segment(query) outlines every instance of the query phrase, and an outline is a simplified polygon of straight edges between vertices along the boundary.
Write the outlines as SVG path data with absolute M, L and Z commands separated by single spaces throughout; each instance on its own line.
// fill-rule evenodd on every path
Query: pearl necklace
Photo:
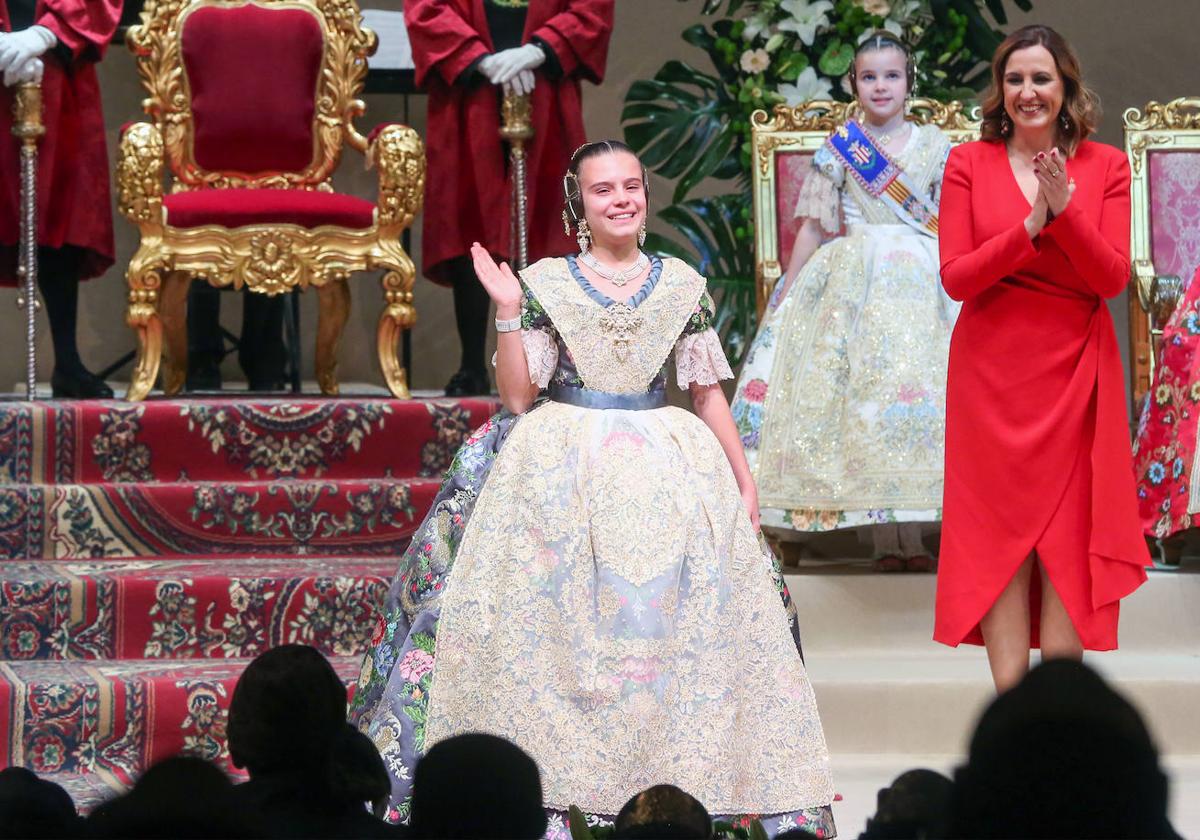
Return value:
M 623 269 L 611 269 L 603 266 L 590 250 L 584 250 L 579 255 L 579 260 L 598 275 L 618 287 L 622 287 L 635 277 L 639 276 L 649 264 L 649 258 L 641 251 L 633 264 Z

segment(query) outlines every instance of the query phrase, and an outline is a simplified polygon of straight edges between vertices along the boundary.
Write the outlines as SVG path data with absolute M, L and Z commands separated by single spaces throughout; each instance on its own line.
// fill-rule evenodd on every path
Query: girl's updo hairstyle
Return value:
M 905 43 L 892 32 L 885 30 L 876 30 L 859 43 L 856 49 L 849 73 L 850 86 L 854 96 L 858 97 L 857 84 L 857 60 L 860 55 L 885 49 L 897 49 L 905 56 L 906 80 L 907 93 L 912 94 L 915 84 L 915 68 L 910 51 Z
M 1057 143 L 1070 158 L 1081 143 L 1097 129 L 1101 113 L 1099 98 L 1084 82 L 1078 57 L 1066 40 L 1051 27 L 1036 24 L 1023 27 L 1013 32 L 997 47 L 991 62 L 991 82 L 983 97 L 981 139 L 1001 143 L 1011 130 L 1011 119 L 1005 111 L 1004 92 L 1004 76 L 1009 58 L 1015 51 L 1041 45 L 1052 55 L 1064 87 L 1064 96 L 1060 112 L 1056 117 L 1058 136 Z M 1009 128 L 1005 128 L 1006 117 Z
M 565 204 L 564 215 L 564 223 L 569 222 L 575 225 L 584 218 L 584 211 L 579 174 L 582 163 L 588 159 L 606 154 L 624 152 L 638 158 L 632 147 L 618 140 L 601 140 L 586 143 L 579 147 L 571 157 L 567 173 L 563 176 L 563 187 Z M 644 192 L 649 199 L 649 186 L 646 168 L 641 165 Z

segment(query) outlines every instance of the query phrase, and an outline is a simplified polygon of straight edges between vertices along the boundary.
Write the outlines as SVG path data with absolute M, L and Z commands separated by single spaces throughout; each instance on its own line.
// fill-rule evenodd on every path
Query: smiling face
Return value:
M 878 124 L 883 124 L 897 116 L 903 108 L 907 94 L 907 58 L 903 51 L 894 47 L 886 46 L 880 49 L 873 49 L 862 52 L 855 58 L 855 85 L 858 101 L 869 121 Z
M 1040 44 L 1013 51 L 1007 60 L 1003 76 L 1003 96 L 1005 109 L 1013 123 L 1014 132 L 1043 132 L 1048 129 L 1053 129 L 1063 103 L 1065 88 L 1052 53 Z
M 633 154 L 620 150 L 587 158 L 579 166 L 579 180 L 584 207 L 584 214 L 596 243 L 611 247 L 635 238 L 645 218 L 647 201 L 641 164 Z

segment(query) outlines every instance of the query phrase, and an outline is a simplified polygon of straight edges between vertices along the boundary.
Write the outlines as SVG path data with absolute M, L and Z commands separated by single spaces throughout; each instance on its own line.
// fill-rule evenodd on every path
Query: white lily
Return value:
M 763 10 L 748 16 L 745 20 L 745 26 L 742 33 L 742 37 L 745 42 L 752 42 L 760 35 L 768 31 L 771 26 L 771 12 Z
M 789 107 L 794 107 L 811 100 L 818 99 L 830 99 L 832 88 L 829 80 L 818 75 L 815 69 L 809 66 L 800 74 L 795 83 L 784 83 L 779 85 L 777 93 L 782 96 Z
M 833 3 L 828 0 L 782 0 L 779 7 L 790 15 L 790 19 L 785 19 L 777 25 L 779 30 L 795 32 L 800 41 L 808 46 L 812 45 L 818 29 L 829 24 L 828 12 L 833 9 Z

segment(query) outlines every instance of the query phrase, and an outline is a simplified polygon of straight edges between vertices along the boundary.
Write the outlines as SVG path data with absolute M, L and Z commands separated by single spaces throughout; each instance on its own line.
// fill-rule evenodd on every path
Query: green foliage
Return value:
M 679 60 L 668 61 L 651 80 L 634 82 L 626 96 L 622 116 L 625 138 L 651 171 L 676 181 L 670 205 L 659 211 L 659 218 L 673 226 L 688 244 L 658 236 L 648 238 L 647 249 L 693 261 L 708 278 L 719 310 L 718 327 L 733 363 L 739 362 L 753 335 L 755 315 L 753 243 L 750 186 L 750 116 L 756 110 L 818 98 L 851 99 L 845 77 L 852 64 L 854 49 L 865 32 L 885 28 L 895 32 L 910 46 L 917 66 L 916 94 L 940 100 L 973 99 L 988 81 L 988 60 L 1003 35 L 995 26 L 1007 23 L 1005 0 L 701 0 L 701 12 L 713 21 L 691 26 L 682 33 L 683 40 L 705 53 L 710 68 L 703 70 Z M 700 199 L 688 198 L 700 184 L 710 179 L 734 182 L 730 194 Z M 1009 0 L 1018 9 L 1029 12 L 1033 0 Z

